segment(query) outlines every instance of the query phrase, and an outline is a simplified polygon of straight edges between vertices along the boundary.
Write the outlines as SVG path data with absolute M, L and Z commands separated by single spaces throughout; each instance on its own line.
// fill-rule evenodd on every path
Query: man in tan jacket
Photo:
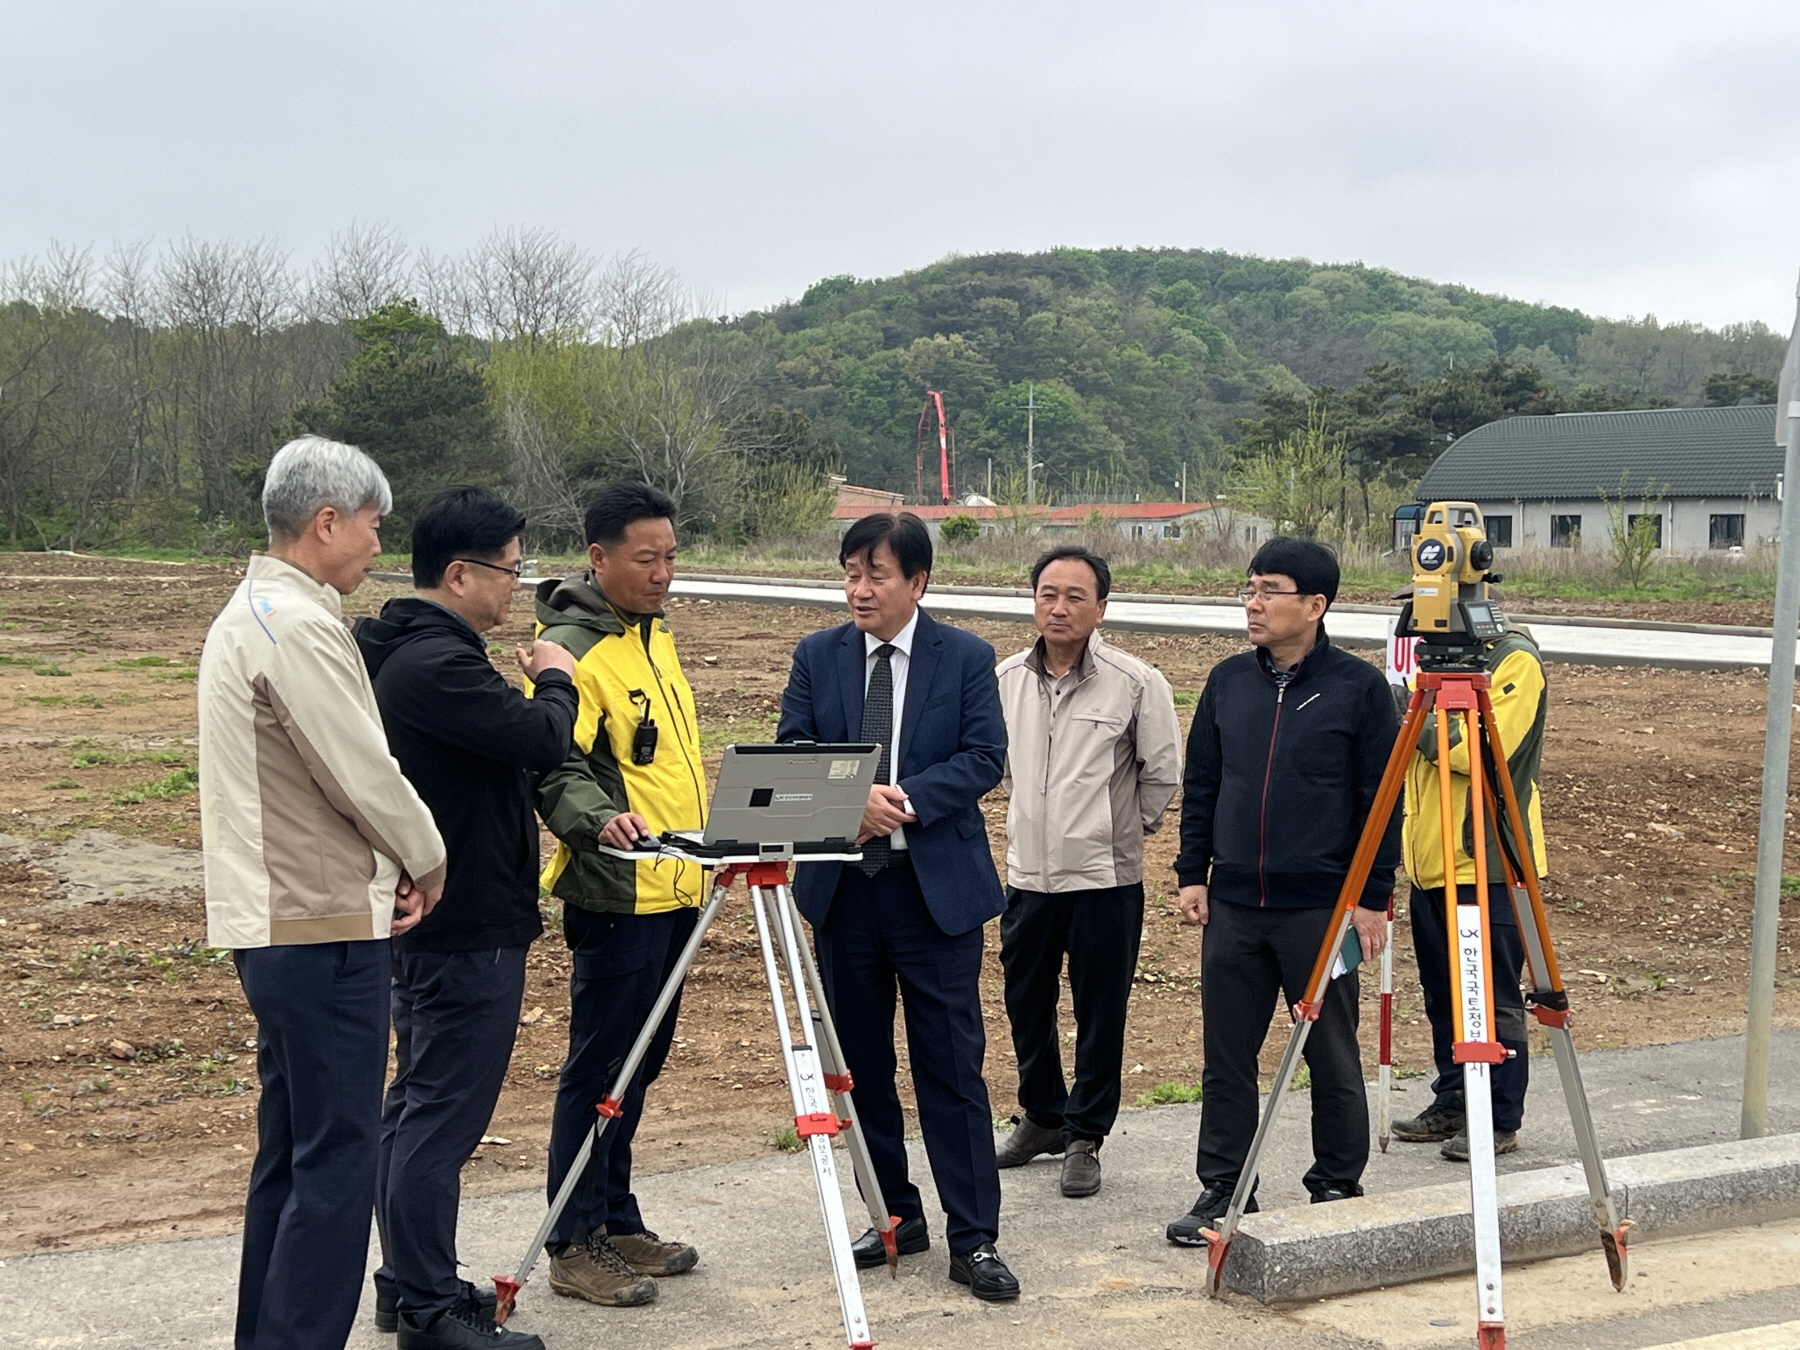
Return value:
M 341 599 L 359 586 L 380 550 L 378 527 L 392 500 L 384 474 L 362 451 L 314 436 L 284 445 L 269 465 L 261 502 L 271 538 L 209 630 L 199 670 L 200 784 L 209 944 L 232 949 L 241 984 L 258 1021 L 259 1143 L 246 1204 L 235 1344 L 238 1350 L 308 1350 L 345 1345 L 359 1299 L 375 1193 L 382 1089 L 388 1051 L 390 936 L 416 925 L 442 892 L 446 853 L 432 817 L 390 754 L 369 677 L 341 613 Z
M 998 679 L 1008 735 L 1008 907 L 1000 922 L 1005 994 L 1019 1068 L 1022 1118 L 997 1152 L 1000 1167 L 1019 1166 L 1042 1154 L 1063 1153 L 1061 1191 L 1070 1199 L 1091 1196 L 1101 1188 L 1099 1151 L 1119 1108 L 1126 1010 L 1139 948 L 1144 908 L 1143 839 L 1158 828 L 1181 777 L 1180 733 L 1169 684 L 1156 668 L 1105 643 L 1098 632 L 1111 582 L 1107 561 L 1081 546 L 1064 546 L 1042 555 L 1031 574 L 1039 641 L 998 666 Z M 1059 1049 L 1057 1007 L 1065 952 L 1077 1028 L 1074 1085 L 1065 1085 Z

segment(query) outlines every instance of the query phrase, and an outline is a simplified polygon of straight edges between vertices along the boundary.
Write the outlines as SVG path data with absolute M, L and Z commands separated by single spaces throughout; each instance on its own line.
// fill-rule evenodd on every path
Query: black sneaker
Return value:
M 1439 1142 L 1450 1139 L 1463 1130 L 1466 1124 L 1466 1113 L 1461 1104 L 1436 1099 L 1417 1116 L 1394 1121 L 1391 1128 L 1392 1137 L 1407 1142 Z
M 925 1219 L 921 1216 L 902 1221 L 895 1231 L 897 1255 L 919 1254 L 928 1250 L 930 1243 Z M 873 1268 L 885 1264 L 886 1258 L 885 1248 L 879 1232 L 871 1227 L 852 1243 L 853 1257 L 858 1268 Z
M 378 1332 L 391 1334 L 397 1332 L 399 1317 L 397 1291 L 380 1280 L 375 1280 L 374 1326 Z M 497 1298 L 493 1288 L 481 1289 L 464 1279 L 460 1284 L 458 1301 L 475 1304 L 483 1315 L 491 1322 L 497 1303 Z
M 1213 1227 L 1229 1208 L 1235 1186 L 1215 1186 L 1207 1187 L 1201 1194 L 1188 1214 L 1167 1225 L 1165 1235 L 1170 1244 L 1186 1246 L 1207 1246 L 1202 1230 Z M 1259 1212 L 1259 1207 L 1253 1193 L 1245 1205 L 1244 1213 Z
M 1310 1202 L 1314 1204 L 1333 1202 L 1362 1196 L 1364 1192 L 1360 1184 L 1329 1183 L 1310 1190 Z
M 985 1243 L 970 1252 L 950 1257 L 949 1278 L 954 1282 L 968 1286 L 973 1296 L 982 1301 L 1006 1301 L 1018 1298 L 1020 1294 L 1019 1283 L 999 1256 L 993 1243 Z
M 410 1314 L 399 1317 L 397 1350 L 546 1350 L 543 1341 L 536 1335 L 513 1331 L 495 1325 L 490 1316 L 482 1315 L 479 1305 L 460 1299 L 452 1308 L 437 1315 L 423 1327 L 415 1325 Z

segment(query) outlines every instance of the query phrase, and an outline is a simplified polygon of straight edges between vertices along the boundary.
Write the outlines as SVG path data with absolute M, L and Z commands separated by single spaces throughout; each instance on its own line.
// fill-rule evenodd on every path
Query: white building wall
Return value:
M 1687 555 L 1709 553 L 1713 515 L 1744 515 L 1744 547 L 1774 544 L 1778 532 L 1779 503 L 1770 498 L 1687 498 L 1665 499 L 1652 508 L 1663 515 L 1663 555 Z M 1580 516 L 1583 548 L 1604 550 L 1610 547 L 1608 505 L 1598 497 L 1554 500 L 1478 501 L 1485 517 L 1504 516 L 1512 520 L 1512 549 L 1551 548 L 1553 516 Z

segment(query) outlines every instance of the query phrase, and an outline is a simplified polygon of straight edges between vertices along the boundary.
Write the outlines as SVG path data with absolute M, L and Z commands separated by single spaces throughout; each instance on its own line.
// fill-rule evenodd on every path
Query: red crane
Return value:
M 935 431 L 938 449 L 941 504 L 949 505 L 953 502 L 952 470 L 954 441 L 954 433 L 948 422 L 941 391 L 928 390 L 918 424 L 916 448 L 917 452 L 915 495 L 920 502 L 924 502 L 924 477 L 925 448 L 931 432 L 930 425 L 935 419 Z

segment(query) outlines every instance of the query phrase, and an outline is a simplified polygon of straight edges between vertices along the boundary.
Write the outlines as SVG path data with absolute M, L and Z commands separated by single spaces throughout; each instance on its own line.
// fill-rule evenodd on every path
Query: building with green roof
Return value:
M 1783 451 L 1774 444 L 1774 405 L 1516 416 L 1482 426 L 1455 441 L 1421 478 L 1417 500 L 1468 500 L 1481 506 L 1495 548 L 1532 548 L 1605 546 L 1610 533 L 1606 497 L 1617 499 L 1623 476 L 1628 515 L 1653 514 L 1662 553 L 1687 555 L 1772 544 L 1777 534 Z

